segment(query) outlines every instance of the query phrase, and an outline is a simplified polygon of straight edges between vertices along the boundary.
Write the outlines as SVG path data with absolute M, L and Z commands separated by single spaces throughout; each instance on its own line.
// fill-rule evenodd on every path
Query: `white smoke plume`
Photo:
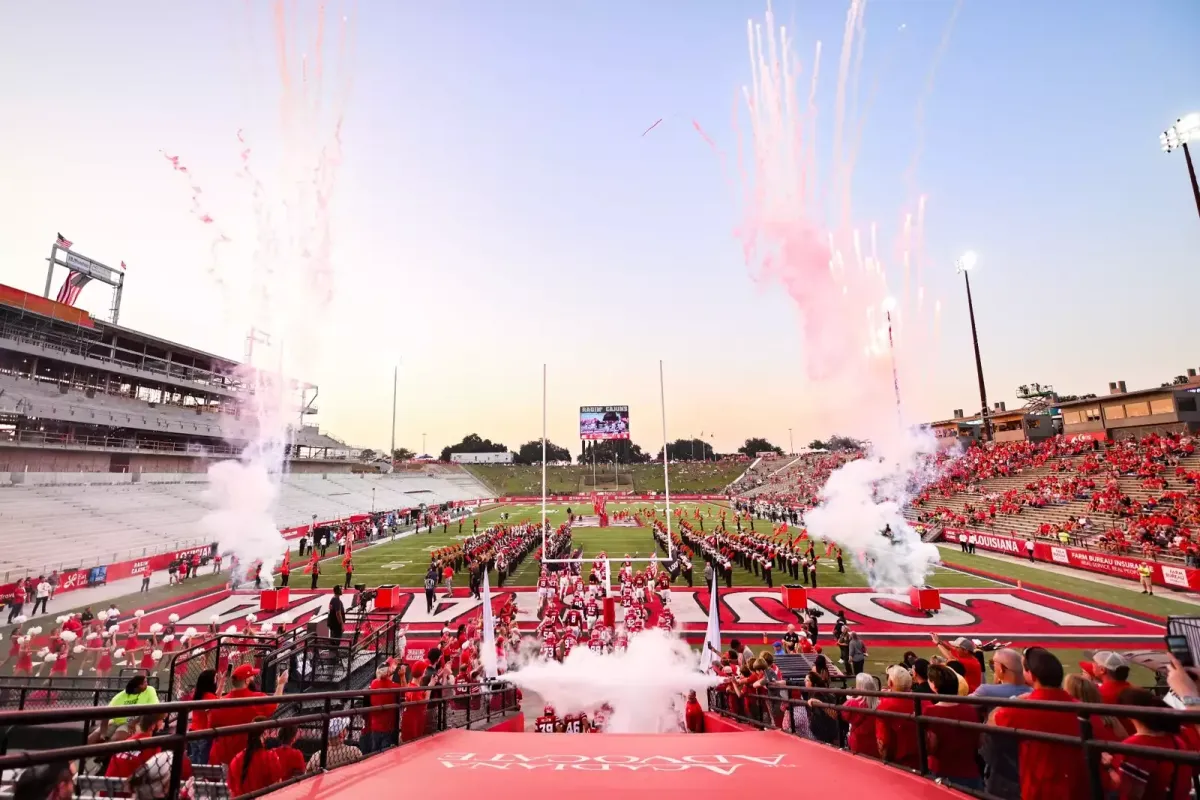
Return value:
M 932 456 L 936 451 L 936 442 L 929 430 L 893 428 L 869 446 L 866 457 L 849 462 L 831 474 L 820 494 L 820 504 L 805 514 L 803 522 L 811 536 L 838 543 L 867 575 L 871 585 L 876 589 L 897 591 L 922 584 L 941 558 L 935 545 L 921 541 L 920 534 L 904 519 L 903 510 L 916 493 L 935 478 Z M 890 527 L 891 540 L 881 534 Z
M 605 732 L 615 733 L 657 733 L 678 731 L 686 693 L 692 690 L 703 692 L 720 681 L 718 677 L 701 673 L 697 654 L 681 639 L 656 629 L 651 629 L 630 636 L 627 651 L 608 654 L 595 653 L 585 647 L 577 647 L 561 662 L 532 660 L 503 676 L 519 687 L 538 694 L 561 716 L 579 713 L 593 714 L 605 704 L 612 709 Z
M 236 581 L 261 560 L 266 576 L 280 562 L 287 547 L 274 518 L 274 507 L 290 450 L 302 421 L 303 382 L 317 372 L 321 354 L 321 326 L 333 299 L 334 277 L 331 249 L 331 208 L 341 156 L 341 131 L 349 83 L 345 62 L 347 19 L 343 17 L 336 43 L 327 43 L 324 3 L 312 9 L 276 1 L 273 14 L 278 73 L 270 88 L 279 94 L 280 127 L 276 136 L 264 135 L 266 159 L 247 133 L 238 130 L 242 180 L 249 193 L 253 211 L 253 243 L 231 241 L 231 247 L 242 252 L 247 262 L 228 282 L 250 284 L 237 301 L 250 329 L 249 347 L 254 357 L 235 377 L 253 393 L 242 400 L 242 421 L 252 424 L 251 437 L 239 460 L 216 463 L 209 470 L 210 500 L 216 508 L 203 522 L 223 551 L 233 553 L 240 563 Z M 334 63 L 339 81 L 324 82 L 325 63 Z M 326 59 L 322 47 L 336 48 L 336 58 Z

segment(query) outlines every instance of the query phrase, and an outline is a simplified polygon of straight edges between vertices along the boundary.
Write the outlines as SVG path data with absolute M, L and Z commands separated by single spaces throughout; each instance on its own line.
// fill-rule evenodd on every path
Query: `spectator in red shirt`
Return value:
M 399 710 L 383 710 L 367 714 L 360 744 L 363 753 L 368 754 L 395 745 L 399 726 Z M 374 690 L 397 689 L 397 694 L 373 694 L 368 697 L 370 707 L 402 703 L 401 691 L 404 685 L 393 680 L 392 672 L 394 664 L 389 663 L 377 670 L 376 677 L 367 688 Z
M 947 660 L 956 660 L 962 663 L 964 671 L 963 676 L 966 681 L 969 693 L 973 692 L 982 684 L 982 668 L 975 654 L 975 646 L 973 641 L 965 637 L 960 637 L 948 643 L 941 640 L 937 634 L 932 634 L 932 640 Z
M 111 777 L 128 779 L 143 764 L 160 751 L 159 747 L 149 747 L 144 749 L 120 752 L 112 756 L 105 771 L 105 777 Z M 135 732 L 129 736 L 127 740 L 143 739 L 152 737 L 162 726 L 164 719 L 163 715 L 147 714 L 138 719 Z
M 933 724 L 925 728 L 929 769 L 932 774 L 948 783 L 976 791 L 983 791 L 984 787 L 976 759 L 980 737 L 977 731 L 955 727 Z M 932 665 L 928 669 L 929 682 L 936 692 L 932 697 L 936 703 L 922 710 L 925 717 L 979 723 L 977 706 L 950 702 L 949 698 L 958 696 L 958 678 L 948 666 Z
M 238 753 L 232 760 L 228 768 L 227 781 L 231 797 L 235 797 L 265 788 L 281 780 L 282 773 L 276 752 L 264 748 L 265 730 L 249 734 L 246 749 Z M 255 717 L 254 722 L 266 721 L 266 717 Z
M 1110 776 L 1116 783 L 1120 797 L 1171 800 L 1186 800 L 1191 794 L 1192 766 L 1150 757 L 1102 753 L 1102 761 L 1110 770 Z M 1194 752 L 1200 750 L 1200 740 L 1193 725 L 1181 726 L 1177 719 L 1132 719 L 1136 733 L 1124 740 L 1123 744 L 1160 748 L 1177 751 Z M 1122 693 L 1119 699 L 1121 705 L 1165 710 L 1169 708 L 1164 702 L 1145 689 L 1131 688 Z
M 250 723 L 258 717 L 271 717 L 276 709 L 276 704 L 265 703 L 225 708 L 215 708 L 209 712 L 209 725 L 214 728 L 233 726 Z M 234 669 L 231 676 L 231 689 L 223 699 L 232 699 L 252 697 L 266 697 L 265 693 L 258 691 L 252 681 L 259 671 L 250 664 L 242 664 Z M 210 751 L 210 763 L 229 765 L 235 756 L 247 747 L 247 734 L 230 734 L 216 738 Z M 286 687 L 287 673 L 283 672 L 277 679 L 276 696 L 281 695 Z
M 1021 800 L 1084 800 L 1089 797 L 1089 783 L 1081 748 L 1069 745 L 1022 739 L 1019 745 Z M 1022 699 L 1030 700 L 1075 703 L 1074 698 L 1062 688 L 1064 673 L 1062 663 L 1045 648 L 1031 647 L 1026 650 L 1022 659 L 1026 682 L 1035 688 Z M 1075 715 L 1068 711 L 1063 712 L 1008 707 L 995 709 L 989 723 L 998 727 L 1079 736 L 1079 725 Z
M 877 717 L 875 724 L 877 745 L 879 754 L 882 759 L 913 770 L 919 769 L 918 753 L 917 730 L 914 722 L 890 717 Z M 889 668 L 887 672 L 888 684 L 887 689 L 891 692 L 911 692 L 911 674 L 902 666 L 896 665 Z M 886 697 L 878 703 L 877 710 L 905 714 L 913 714 L 914 704 L 911 699 Z
M 857 709 L 875 710 L 879 704 L 880 698 L 872 696 L 855 696 L 849 698 L 843 705 L 840 714 L 842 720 L 848 723 L 850 728 L 847 740 L 847 747 L 851 752 L 875 758 L 880 757 L 876 737 L 876 718 Z M 880 691 L 879 681 L 868 673 L 860 672 L 855 678 L 855 687 L 861 691 Z
M 1091 661 L 1079 663 L 1084 673 L 1097 683 L 1102 701 L 1108 704 L 1117 704 L 1122 693 L 1126 690 L 1134 687 L 1127 680 L 1130 670 L 1128 663 L 1122 655 L 1112 651 L 1097 651 Z
M 277 740 L 278 744 L 273 749 L 280 766 L 280 780 L 286 780 L 305 773 L 307 761 L 302 752 L 294 746 L 298 731 L 294 725 L 284 725 L 278 731 Z

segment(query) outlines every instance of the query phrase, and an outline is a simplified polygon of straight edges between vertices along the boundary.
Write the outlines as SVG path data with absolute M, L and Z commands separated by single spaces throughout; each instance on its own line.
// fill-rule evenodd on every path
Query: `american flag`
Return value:
M 123 259 L 120 263 L 120 267 L 122 271 L 126 271 L 126 265 Z
M 57 233 L 57 237 L 56 246 L 60 248 L 66 249 L 70 249 L 73 243 L 72 241 L 65 238 L 61 233 Z
M 56 298 L 57 302 L 73 306 L 76 302 L 83 288 L 91 279 L 91 277 L 83 273 L 74 272 L 65 281 Z

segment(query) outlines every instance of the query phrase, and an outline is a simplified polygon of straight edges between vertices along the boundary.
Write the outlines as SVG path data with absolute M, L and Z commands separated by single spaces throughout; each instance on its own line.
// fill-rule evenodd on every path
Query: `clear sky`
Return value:
M 397 444 L 434 451 L 472 431 L 514 447 L 540 435 L 541 368 L 548 363 L 549 438 L 577 450 L 576 408 L 585 404 L 630 404 L 634 439 L 651 451 L 661 446 L 657 360 L 664 359 L 670 438 L 709 433 L 719 451 L 761 434 L 786 447 L 789 426 L 799 444 L 831 432 L 829 389 L 808 375 L 798 312 L 777 285 L 752 279 L 735 232 L 740 218 L 728 170 L 739 144 L 731 110 L 750 74 L 745 21 L 764 17 L 761 0 L 427 2 L 360 0 L 351 8 L 342 82 L 328 81 L 329 109 L 344 99 L 343 154 L 330 218 L 335 299 L 310 320 L 323 345 L 312 349 L 305 371 L 319 384 L 322 427 L 355 444 L 387 446 L 393 367 L 400 362 Z M 942 305 L 936 333 L 901 379 L 906 417 L 929 421 L 978 404 L 964 295 L 952 261 L 967 248 L 981 255 L 972 281 L 990 398 L 1014 404 L 1015 385 L 1037 380 L 1071 393 L 1102 392 L 1110 379 L 1147 387 L 1200 364 L 1191 335 L 1200 281 L 1200 229 L 1181 154 L 1162 155 L 1156 137 L 1175 118 L 1200 107 L 1200 5 L 1192 0 L 963 2 L 940 58 L 936 55 L 956 5 L 952 0 L 868 1 L 857 113 L 863 132 L 853 187 L 855 225 L 878 224 L 881 243 L 898 241 L 899 222 L 918 194 L 926 195 L 925 297 Z M 0 282 L 40 293 L 50 244 L 58 230 L 99 261 L 129 264 L 121 323 L 236 358 L 247 328 L 213 278 L 248 270 L 234 257 L 214 266 L 211 228 L 194 219 L 186 185 L 159 152 L 180 156 L 205 189 L 205 204 L 236 238 L 256 238 L 246 187 L 238 181 L 240 128 L 264 156 L 283 147 L 269 7 L 266 3 L 0 2 Z M 845 4 L 811 0 L 774 5 L 807 62 L 818 39 L 825 48 L 816 103 L 830 121 Z M 93 284 L 80 304 L 98 315 L 107 311 L 107 292 Z M 315 17 L 311 4 L 300 3 L 298 28 Z M 715 153 L 691 127 L 694 118 L 715 143 Z M 822 153 L 832 131 L 819 127 Z

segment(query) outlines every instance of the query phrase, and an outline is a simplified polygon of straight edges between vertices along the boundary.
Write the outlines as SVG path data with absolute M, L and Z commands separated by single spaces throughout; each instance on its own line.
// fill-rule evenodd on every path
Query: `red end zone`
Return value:
M 1001 587 L 942 590 L 942 610 L 930 617 L 913 610 L 905 596 L 881 593 L 866 589 L 831 588 L 808 591 L 809 607 L 821 610 L 820 629 L 828 636 L 838 611 L 844 612 L 850 626 L 869 641 L 882 645 L 908 646 L 928 643 L 930 633 L 963 635 L 980 639 L 997 638 L 1026 645 L 1041 643 L 1075 647 L 1136 646 L 1161 643 L 1163 625 L 1136 616 L 1088 604 L 1083 598 L 1072 600 L 1026 589 Z M 191 626 L 203 630 L 217 614 L 222 629 L 234 623 L 241 625 L 248 613 L 277 626 L 306 622 L 325 613 L 332 593 L 320 591 L 291 591 L 291 602 L 283 612 L 262 612 L 257 592 L 220 592 L 147 613 L 145 623 L 165 622 L 168 613 L 180 614 L 180 628 Z M 723 636 L 778 636 L 795 616 L 782 605 L 779 589 L 736 588 L 719 593 L 721 626 Z M 402 591 L 398 612 L 413 638 L 481 619 L 481 604 L 460 588 L 452 598 L 440 592 L 432 614 L 428 613 L 422 590 Z M 691 639 L 701 640 L 707 627 L 708 589 L 674 589 L 671 604 L 681 630 Z M 517 599 L 519 626 L 531 630 L 536 624 L 537 596 L 532 589 L 494 591 L 494 602 L 499 603 L 512 594 Z

